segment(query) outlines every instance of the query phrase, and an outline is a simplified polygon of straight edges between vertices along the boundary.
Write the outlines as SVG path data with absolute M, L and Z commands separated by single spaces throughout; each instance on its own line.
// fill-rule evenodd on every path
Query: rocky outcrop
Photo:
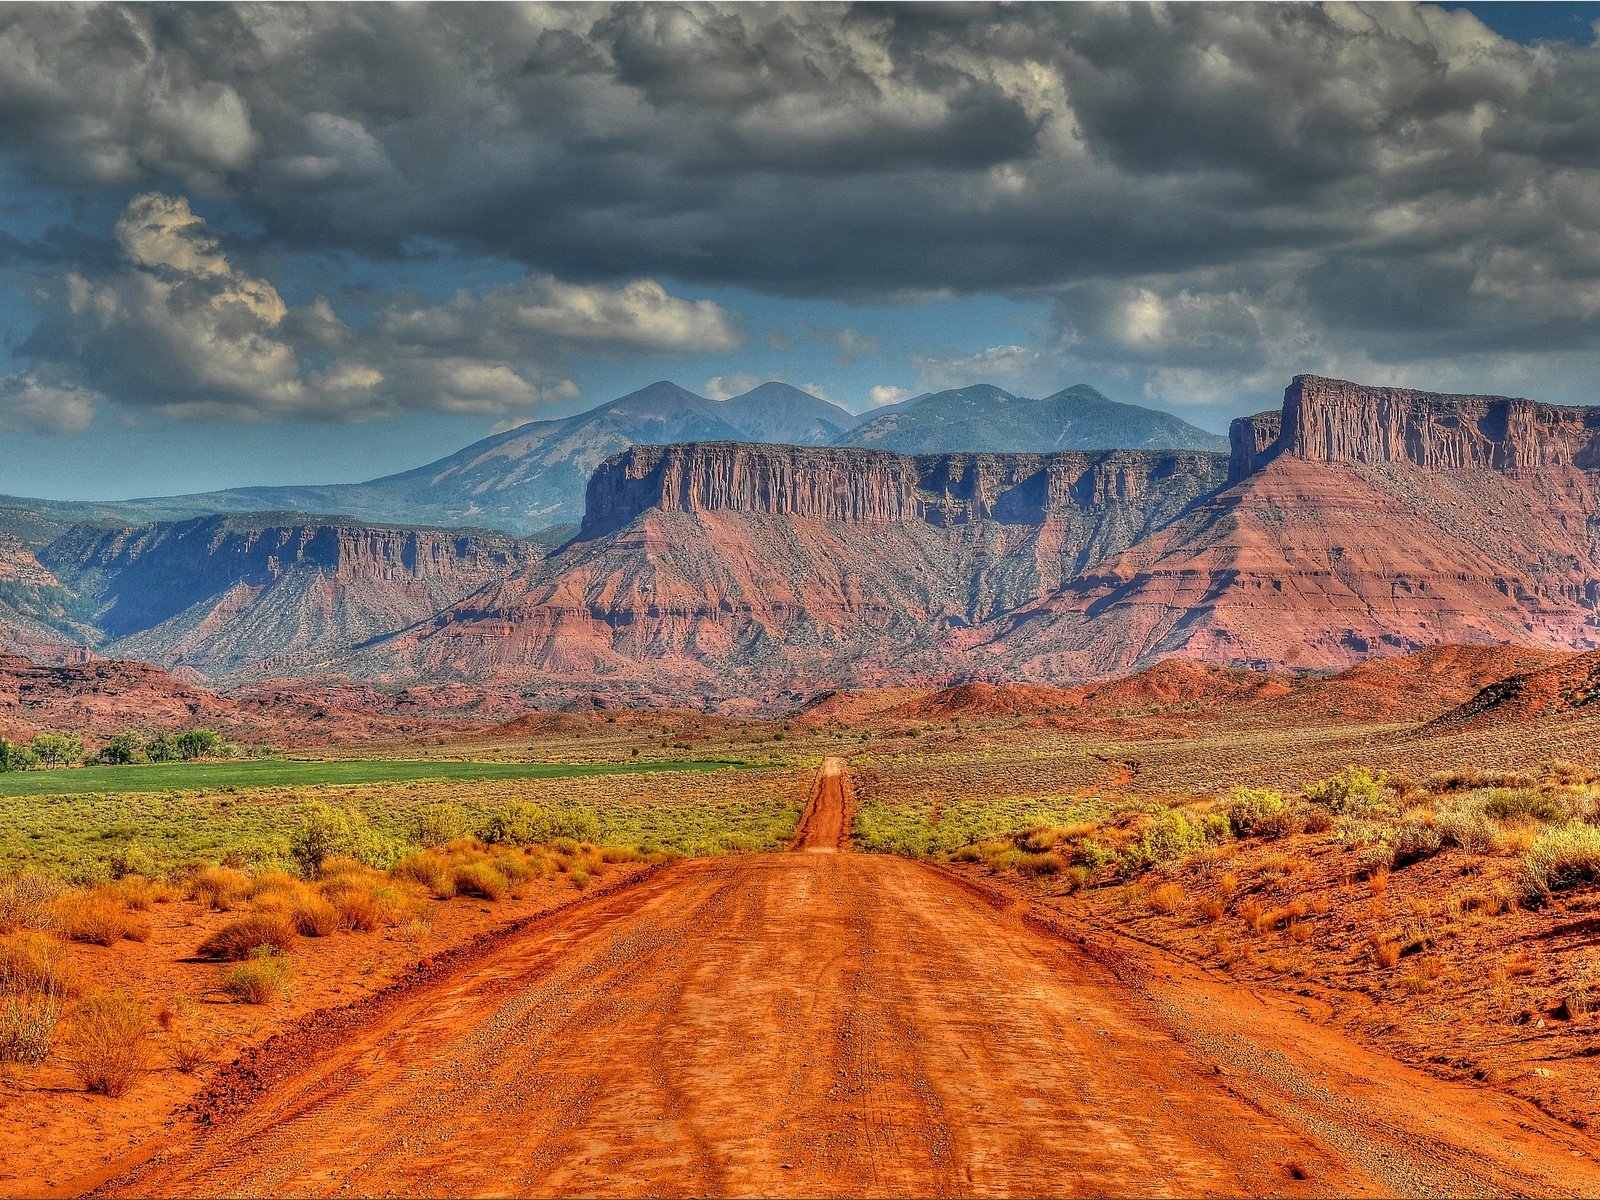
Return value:
M 309 655 L 379 636 L 429 617 L 478 588 L 542 556 L 541 548 L 506 535 L 478 531 L 405 529 L 286 514 L 239 518 L 226 516 L 122 528 L 77 527 L 41 552 L 41 560 L 77 595 L 79 608 L 91 618 L 109 652 L 198 670 L 207 675 L 282 668 Z
M 1286 391 L 1279 434 L 1269 450 L 1311 461 L 1330 463 L 1406 463 L 1432 470 L 1482 469 L 1511 472 L 1566 468 L 1600 470 L 1600 408 L 1560 407 L 1517 398 L 1440 394 L 1396 388 L 1373 387 L 1310 375 L 1297 376 Z M 1241 442 L 1248 446 L 1250 434 L 1240 429 L 1233 442 L 1236 465 L 1243 457 L 1266 458 L 1258 439 L 1267 426 L 1256 425 L 1257 443 L 1253 454 L 1241 455 Z
M 1277 409 L 1233 420 L 1229 430 L 1230 453 L 1227 483 L 1234 484 L 1253 474 L 1268 462 L 1277 449 L 1282 430 L 1282 413 Z
M 1184 504 L 1219 487 L 1226 477 L 1222 456 L 1201 452 L 1069 452 L 1054 454 L 954 454 L 907 456 L 855 448 L 805 448 L 729 443 L 634 447 L 603 462 L 590 480 L 582 538 L 590 539 L 618 530 L 648 512 L 732 512 L 850 523 L 918 521 L 945 526 L 988 520 L 1009 524 L 1042 524 L 1048 519 L 1114 504 Z

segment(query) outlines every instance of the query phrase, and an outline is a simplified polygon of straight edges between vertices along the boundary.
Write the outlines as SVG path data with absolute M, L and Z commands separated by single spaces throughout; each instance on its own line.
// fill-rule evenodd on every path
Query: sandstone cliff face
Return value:
M 683 445 L 634 447 L 603 462 L 590 480 L 581 538 L 588 540 L 618 530 L 648 512 L 732 512 L 850 523 L 920 521 L 945 527 L 984 519 L 1009 524 L 1037 524 L 1115 503 L 1178 506 L 1219 487 L 1226 475 L 1220 455 L 1201 452 L 1067 452 L 1052 454 L 952 454 L 908 456 L 863 449 L 786 447 L 733 443 L 699 443 Z
M 634 448 L 607 461 L 590 482 L 591 516 L 579 540 L 532 568 L 482 589 L 445 614 L 329 665 L 359 675 L 405 678 L 510 678 L 531 689 L 593 690 L 656 698 L 752 694 L 771 699 L 782 688 L 805 690 L 826 682 L 864 684 L 906 677 L 959 678 L 971 667 L 968 651 L 1003 614 L 1053 593 L 1077 573 L 1133 545 L 1221 486 L 1227 466 L 1221 454 L 1140 452 L 903 456 L 864 450 L 697 444 Z
M 91 614 L 110 652 L 214 674 L 283 667 L 312 654 L 382 635 L 433 615 L 480 586 L 540 557 L 537 548 L 506 535 L 377 527 L 305 517 L 219 518 L 111 529 L 79 527 L 44 550 L 43 558 Z
M 1559 407 L 1516 398 L 1430 393 L 1405 389 L 1374 387 L 1308 375 L 1297 376 L 1285 393 L 1280 433 L 1270 448 L 1302 459 L 1329 463 L 1406 463 L 1432 470 L 1475 468 L 1511 472 L 1566 468 L 1600 470 L 1600 409 Z M 1256 457 L 1265 453 L 1258 444 Z

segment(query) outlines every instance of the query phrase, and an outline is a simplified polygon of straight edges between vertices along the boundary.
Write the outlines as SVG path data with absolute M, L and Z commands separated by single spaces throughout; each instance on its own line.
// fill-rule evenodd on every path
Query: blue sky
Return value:
M 1589 402 L 1600 313 L 1600 65 L 1592 34 L 1600 4 L 1342 7 L 1209 5 L 1124 10 L 1088 6 L 906 10 L 571 7 L 553 15 L 497 6 L 450 19 L 439 9 L 325 8 L 298 22 L 269 7 L 137 10 L 26 6 L 0 14 L 0 493 L 64 498 L 155 495 L 247 484 L 358 480 L 424 463 L 508 424 L 582 410 L 663 377 L 717 397 L 780 378 L 856 411 L 924 390 L 984 381 L 1033 395 L 1081 382 L 1220 431 L 1232 417 L 1270 405 L 1300 369 L 1387 383 Z

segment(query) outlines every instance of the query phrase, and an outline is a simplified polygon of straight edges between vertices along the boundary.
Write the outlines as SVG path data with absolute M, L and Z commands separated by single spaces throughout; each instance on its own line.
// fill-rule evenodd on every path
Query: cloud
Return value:
M 368 323 L 351 326 L 323 296 L 301 309 L 291 309 L 271 282 L 236 265 L 186 198 L 151 192 L 133 198 L 114 226 L 120 260 L 97 272 L 72 270 L 38 279 L 34 297 L 41 319 L 18 349 L 30 367 L 0 383 L 12 409 L 32 425 L 66 433 L 84 427 L 100 401 L 177 416 L 217 419 L 270 419 L 296 415 L 328 420 L 362 420 L 406 409 L 489 414 L 529 411 L 541 404 L 573 399 L 579 391 L 566 372 L 575 354 L 661 354 L 732 349 L 743 340 L 734 316 L 712 301 L 681 299 L 647 278 L 620 285 L 573 284 L 540 275 L 439 301 L 406 292 L 377 296 Z M 61 415 L 46 418 L 53 403 Z
M 1063 385 L 1055 380 L 1059 379 L 1060 362 L 1034 347 L 1008 344 L 988 348 L 972 354 L 914 355 L 912 362 L 920 383 L 925 390 L 938 391 L 980 383 L 992 383 L 1007 389 L 1041 394 L 1054 391 Z
M 746 373 L 737 373 L 706 379 L 703 389 L 704 395 L 714 400 L 723 401 L 748 392 L 764 383 L 779 378 L 775 376 L 762 376 Z
M 57 434 L 82 432 L 90 427 L 98 404 L 103 398 L 97 393 L 70 383 L 51 384 L 30 373 L 22 373 L 0 381 L 0 429 L 43 432 Z
M 912 393 L 909 389 L 892 385 L 877 385 L 868 390 L 867 401 L 869 408 L 875 408 L 898 403 L 911 397 Z
M 1417 5 L 712 6 L 673 4 L 611 6 L 14 7 L 0 14 L 0 160 L 14 178 L 118 194 L 178 184 L 247 218 L 265 249 L 401 259 L 437 246 L 521 263 L 523 330 L 485 294 L 468 303 L 418 302 L 428 320 L 488 318 L 499 361 L 535 389 L 559 384 L 563 370 L 527 371 L 504 348 L 518 337 L 633 352 L 735 344 L 743 335 L 710 301 L 678 301 L 665 288 L 739 286 L 770 294 L 895 303 L 916 297 L 999 294 L 1052 306 L 1056 328 L 1029 348 L 1055 363 L 1109 364 L 1133 382 L 1203 378 L 1218 395 L 1282 368 L 1367 360 L 1399 372 L 1594 355 L 1600 326 L 1600 48 L 1563 43 L 1522 46 L 1496 36 L 1466 10 Z M 264 355 L 296 320 L 256 331 Z M 486 377 L 460 398 L 510 396 Z M 195 334 L 211 318 L 176 297 Z M 838 343 L 841 364 L 878 353 Z M 417 380 L 451 373 L 437 362 Z

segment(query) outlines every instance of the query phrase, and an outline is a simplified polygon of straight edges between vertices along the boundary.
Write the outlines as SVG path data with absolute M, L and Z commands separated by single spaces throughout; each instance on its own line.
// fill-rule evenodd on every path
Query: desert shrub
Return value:
M 339 911 L 327 898 L 307 889 L 295 897 L 290 911 L 297 932 L 306 937 L 322 937 L 330 935 L 340 929 L 341 919 Z
M 1373 842 L 1359 847 L 1356 854 L 1355 869 L 1362 877 L 1371 878 L 1379 874 L 1388 872 L 1394 865 L 1395 857 L 1393 848 L 1386 842 Z
M 1392 862 L 1394 866 L 1401 867 L 1432 856 L 1442 849 L 1444 842 L 1440 830 L 1430 823 L 1416 820 L 1409 820 L 1402 823 L 1394 832 L 1392 843 Z
M 306 877 L 315 876 L 324 860 L 337 855 L 360 859 L 362 846 L 359 816 L 321 801 L 316 801 L 303 807 L 299 826 L 291 836 L 290 851 Z
M 1600 827 L 1574 822 L 1558 829 L 1547 830 L 1536 838 L 1525 856 L 1522 873 L 1525 897 L 1536 902 L 1553 892 L 1600 880 Z
M 1167 809 L 1157 814 L 1143 832 L 1138 840 L 1124 851 L 1119 861 L 1124 876 L 1135 875 L 1154 865 L 1185 857 L 1200 850 L 1207 844 L 1205 831 L 1199 820 L 1177 809 Z
M 425 847 L 439 847 L 466 836 L 471 830 L 471 824 L 467 814 L 460 806 L 446 802 L 434 802 L 419 806 L 410 813 L 411 834 L 416 843 Z
M 1299 830 L 1311 834 L 1325 833 L 1335 826 L 1335 815 L 1323 806 L 1302 802 L 1291 806 L 1290 817 Z
M 455 869 L 447 857 L 435 852 L 424 852 L 411 855 L 401 860 L 391 871 L 392 876 L 420 884 L 438 899 L 448 899 L 456 894 Z
M 1507 788 L 1501 787 L 1488 789 L 1481 793 L 1481 810 L 1487 816 L 1504 821 L 1527 819 L 1546 823 L 1559 820 L 1563 815 L 1560 805 L 1555 798 L 1531 787 Z
M 33 738 L 30 747 L 40 763 L 49 766 L 68 766 L 81 760 L 83 756 L 83 742 L 81 737 L 40 733 Z
M 1266 821 L 1283 813 L 1287 807 L 1281 793 L 1272 789 L 1239 787 L 1234 789 L 1227 812 L 1229 826 L 1235 835 L 1243 837 L 1254 835 Z
M 0 995 L 35 994 L 60 997 L 70 996 L 75 988 L 66 947 L 54 937 L 36 933 L 22 933 L 0 940 Z
M 142 942 L 148 940 L 151 932 L 150 920 L 141 914 L 129 911 L 121 898 L 114 892 L 97 888 L 89 891 L 69 894 L 56 903 L 57 929 L 69 940 L 109 947 L 123 939 Z
M 1595 783 L 1600 778 L 1594 770 L 1574 761 L 1562 759 L 1551 759 L 1540 764 L 1540 771 L 1543 777 L 1552 782 L 1566 785 L 1579 786 Z
M 48 1058 L 61 1017 L 61 1002 L 57 997 L 35 994 L 0 995 L 0 1064 L 36 1065 Z
M 296 933 L 295 925 L 289 916 L 281 912 L 261 912 L 247 915 L 229 922 L 214 933 L 197 947 L 197 954 L 202 958 L 238 961 L 245 959 L 262 946 L 284 951 L 292 944 Z
M 528 802 L 515 801 L 504 805 L 490 813 L 480 832 L 485 842 L 519 844 L 552 843 L 562 839 L 577 841 L 593 841 L 599 837 L 599 816 L 593 809 L 577 805 L 546 806 Z
M 20 929 L 44 930 L 54 926 L 56 903 L 70 890 L 62 880 L 39 871 L 27 871 L 0 880 L 0 933 Z
M 119 1097 L 147 1067 L 149 1048 L 148 1036 L 152 1027 L 149 1013 L 135 997 L 119 989 L 100 989 L 86 994 L 79 1003 L 70 1023 L 66 1045 L 67 1057 L 85 1090 L 111 1097 Z
M 1023 875 L 1033 877 L 1052 876 L 1060 873 L 1067 865 L 1065 859 L 1058 853 L 1051 851 L 1033 853 L 1024 851 L 1019 853 L 1016 863 L 1016 869 Z
M 191 898 L 214 910 L 228 911 L 250 892 L 252 884 L 250 878 L 241 872 L 224 867 L 206 867 L 192 873 L 186 882 L 187 890 Z
M 1447 813 L 1439 818 L 1438 828 L 1445 845 L 1453 845 L 1470 854 L 1485 854 L 1496 845 L 1497 831 L 1482 812 L 1469 809 Z
M 1375 806 L 1382 802 L 1387 776 L 1386 772 L 1361 766 L 1350 766 L 1346 770 L 1311 785 L 1304 793 L 1307 800 L 1325 807 L 1336 813 L 1358 812 Z
M 265 1004 L 281 995 L 286 989 L 292 977 L 293 969 L 291 959 L 281 950 L 268 945 L 261 945 L 252 950 L 246 960 L 223 968 L 220 980 L 223 990 L 237 1001 L 254 1004 Z
M 503 899 L 510 890 L 510 883 L 501 872 L 487 863 L 478 862 L 463 864 L 455 869 L 454 880 L 457 892 L 497 902 Z

